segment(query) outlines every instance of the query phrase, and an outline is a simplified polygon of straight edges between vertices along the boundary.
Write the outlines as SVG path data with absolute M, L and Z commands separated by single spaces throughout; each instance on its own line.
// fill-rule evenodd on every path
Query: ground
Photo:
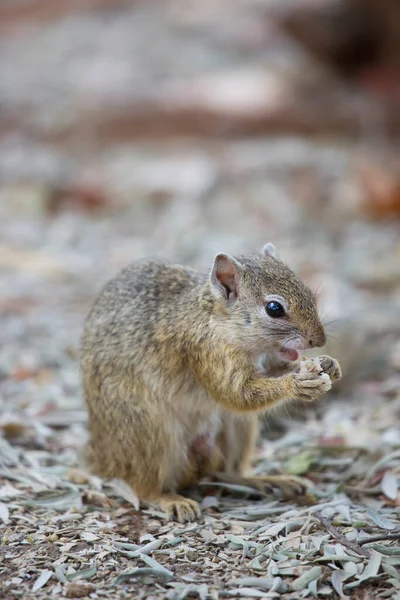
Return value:
M 215 201 L 184 196 L 168 200 L 167 207 L 153 207 L 147 198 L 136 201 L 130 209 L 116 209 L 89 215 L 68 209 L 56 215 L 23 216 L 11 206 L 4 207 L 1 246 L 2 285 L 1 412 L 1 516 L 3 520 L 1 573 L 4 598 L 94 593 L 93 598 L 111 594 L 121 597 L 156 597 L 183 598 L 185 594 L 255 597 L 281 595 L 286 598 L 343 593 L 357 598 L 394 597 L 399 593 L 399 499 L 397 481 L 400 466 L 399 387 L 399 347 L 395 330 L 385 331 L 382 327 L 396 307 L 395 294 L 374 292 L 383 271 L 368 271 L 380 247 L 387 248 L 396 232 L 392 224 L 349 223 L 339 245 L 330 243 L 328 221 L 319 221 L 320 236 L 309 236 L 290 215 L 304 209 L 284 194 L 290 176 L 281 179 L 271 151 L 271 163 L 262 172 L 220 177 L 221 166 L 214 159 Z M 345 377 L 337 392 L 317 402 L 311 410 L 299 403 L 267 418 L 256 464 L 258 473 L 290 473 L 308 476 L 311 497 L 287 503 L 278 494 L 260 497 L 249 489 L 235 489 L 203 485 L 192 493 L 203 498 L 204 522 L 187 525 L 166 522 L 163 516 L 150 509 L 139 512 L 130 504 L 126 489 L 112 487 L 83 471 L 78 453 L 86 437 L 86 416 L 80 387 L 77 349 L 84 316 L 103 282 L 123 264 L 152 251 L 205 268 L 217 249 L 240 252 L 247 246 L 258 247 L 269 238 L 282 247 L 282 256 L 311 281 L 320 280 L 322 310 L 329 309 L 334 318 L 330 351 L 342 361 Z M 320 173 L 325 151 L 335 161 L 335 150 L 287 140 L 274 146 L 282 152 L 298 148 L 298 159 L 308 155 L 308 168 Z M 364 239 L 353 232 L 359 226 L 368 240 L 353 272 L 351 261 Z M 358 353 L 370 365 L 367 378 L 353 355 Z M 263 187 L 269 187 L 278 202 L 267 203 Z M 380 362 L 379 346 L 386 348 L 385 361 Z M 348 260 L 338 268 L 347 244 Z M 376 350 L 363 353 L 363 344 Z M 357 341 L 351 327 L 362 336 Z
M 398 142 L 376 134 L 377 120 L 346 136 L 317 112 L 319 133 L 310 137 L 311 109 L 280 131 L 269 111 L 288 83 L 275 69 L 282 59 L 286 72 L 312 73 L 313 66 L 271 32 L 264 47 L 257 1 L 239 7 L 227 25 L 216 27 L 218 8 L 223 13 L 225 3 L 204 3 L 204 12 L 179 11 L 175 1 L 166 15 L 142 2 L 113 13 L 105 0 L 113 25 L 102 14 L 64 17 L 50 27 L 29 23 L 30 40 L 23 38 L 24 28 L 2 38 L 0 69 L 10 60 L 15 66 L 0 94 L 6 125 L 0 119 L 0 279 L 1 283 L 0 412 L 0 598 L 67 597 L 158 598 L 304 598 L 400 599 L 400 323 L 399 171 L 391 166 L 398 153 Z M 275 243 L 282 258 L 320 294 L 320 310 L 329 334 L 327 351 L 342 363 L 344 380 L 311 407 L 295 402 L 263 417 L 263 433 L 254 466 L 259 474 L 287 473 L 307 478 L 308 494 L 285 502 L 277 491 L 262 495 L 251 489 L 204 483 L 190 493 L 202 503 L 204 520 L 186 525 L 170 522 L 149 506 L 138 511 L 134 496 L 119 482 L 103 482 L 85 471 L 80 453 L 86 438 L 86 415 L 80 386 L 78 348 L 85 314 L 105 281 L 133 259 L 157 255 L 208 270 L 217 251 L 239 253 L 260 248 L 268 241 Z M 107 107 L 132 102 L 133 121 L 126 120 L 101 123 Z M 170 107 L 164 114 L 156 104 L 160 79 Z M 270 90 L 267 106 L 259 104 L 258 90 Z M 180 86 L 188 75 L 198 78 L 195 88 Z M 159 44 L 147 47 L 149 31 Z M 85 130 L 85 117 L 94 119 Z

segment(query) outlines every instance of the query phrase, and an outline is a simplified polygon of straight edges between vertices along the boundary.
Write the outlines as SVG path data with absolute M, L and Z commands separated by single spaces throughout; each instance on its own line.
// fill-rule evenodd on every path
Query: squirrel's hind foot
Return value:
M 307 490 L 307 482 L 303 479 L 299 477 L 287 475 L 272 475 L 270 476 L 263 476 L 251 478 L 251 480 L 256 485 L 258 489 L 262 489 L 264 491 L 275 488 L 280 490 L 284 499 L 292 499 L 298 496 L 303 496 Z
M 249 477 L 233 474 L 219 473 L 215 473 L 214 476 L 219 481 L 251 487 L 262 492 L 267 493 L 274 489 L 280 489 L 281 492 L 284 499 L 292 499 L 298 496 L 304 496 L 307 490 L 307 481 L 299 477 L 288 475 L 254 476 Z

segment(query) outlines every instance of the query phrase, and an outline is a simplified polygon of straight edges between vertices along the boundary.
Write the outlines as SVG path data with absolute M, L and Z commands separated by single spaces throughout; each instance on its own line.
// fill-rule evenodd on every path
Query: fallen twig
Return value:
M 333 536 L 333 537 L 343 545 L 350 549 L 357 554 L 362 556 L 369 557 L 370 555 L 369 551 L 361 547 L 358 543 L 350 541 L 342 534 L 340 532 L 330 521 L 326 518 L 317 510 L 314 514 L 324 526 Z

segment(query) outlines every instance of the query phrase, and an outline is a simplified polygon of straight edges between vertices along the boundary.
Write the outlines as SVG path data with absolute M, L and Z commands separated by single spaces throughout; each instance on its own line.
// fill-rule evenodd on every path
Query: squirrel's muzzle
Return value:
M 319 347 L 320 347 L 324 346 L 326 342 L 326 338 L 324 330 L 321 327 L 321 330 L 309 336 L 309 344 L 310 348 Z

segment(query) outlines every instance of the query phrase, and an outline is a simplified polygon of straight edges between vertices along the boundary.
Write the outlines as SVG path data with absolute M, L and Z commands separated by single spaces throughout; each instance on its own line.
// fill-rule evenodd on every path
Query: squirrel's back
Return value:
M 95 302 L 87 320 L 98 317 L 102 319 L 107 316 L 114 315 L 119 316 L 120 312 L 139 307 L 151 315 L 153 310 L 157 311 L 161 303 L 167 302 L 169 297 L 173 297 L 175 301 L 179 295 L 187 292 L 206 280 L 206 277 L 192 269 L 159 260 L 147 260 L 133 263 L 125 268 L 106 284 Z
M 148 350 L 153 352 L 157 351 L 157 340 L 161 332 L 161 323 L 165 324 L 164 330 L 177 319 L 177 304 L 193 303 L 198 289 L 208 278 L 192 269 L 159 260 L 137 261 L 125 268 L 105 285 L 95 302 L 86 320 L 81 345 L 82 361 L 95 362 L 98 367 L 100 363 L 117 362 L 123 367 L 123 363 L 128 360 L 132 362 L 138 355 L 142 355 Z

